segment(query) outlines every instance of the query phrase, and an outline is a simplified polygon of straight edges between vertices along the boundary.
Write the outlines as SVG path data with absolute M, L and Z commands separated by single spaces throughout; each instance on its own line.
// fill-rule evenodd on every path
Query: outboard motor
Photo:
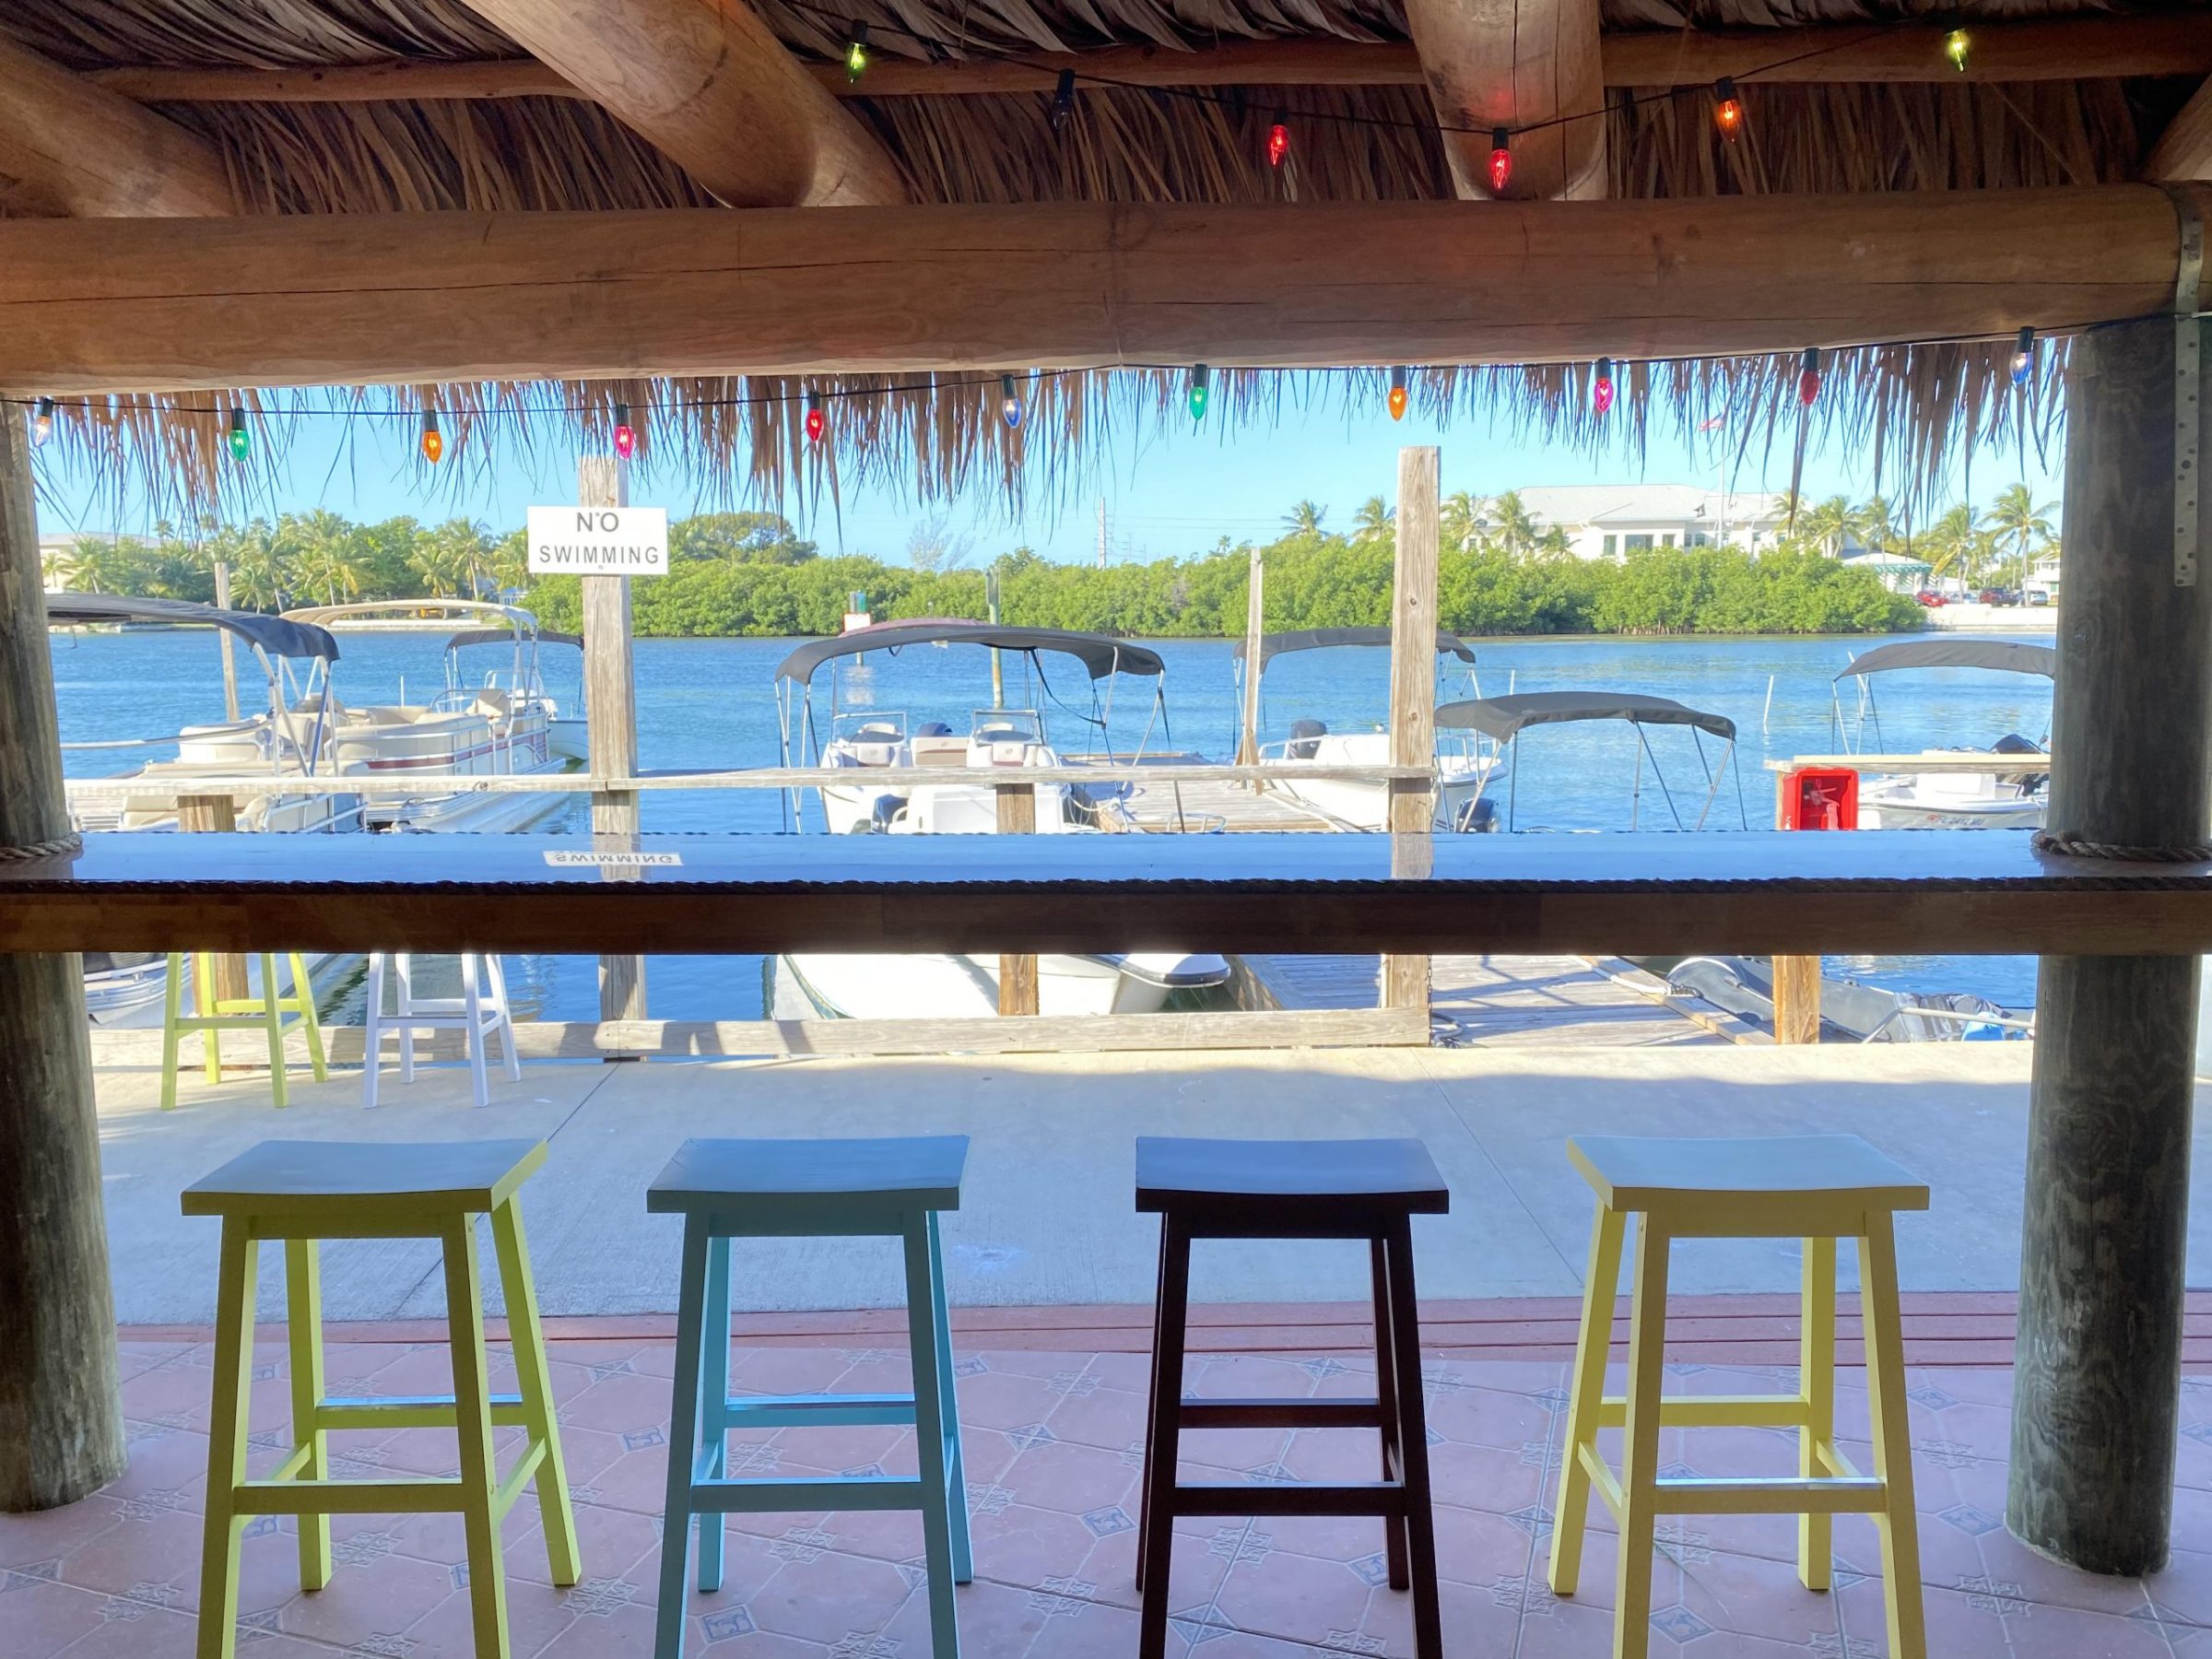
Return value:
M 1496 802 L 1486 795 L 1470 801 L 1463 807 L 1453 827 L 1457 831 L 1468 833 L 1489 833 L 1498 831 Z
M 2047 781 L 2048 772 L 2022 772 L 1998 775 L 1996 782 L 2000 784 L 2011 788 L 2022 796 L 2032 795 L 2040 792 Z M 2007 734 L 1991 745 L 1991 752 L 2005 755 L 2041 755 L 2046 752 L 2038 745 L 2018 734 Z
M 952 735 L 951 728 L 947 723 L 940 721 L 926 721 L 914 729 L 914 735 L 921 736 L 945 736 Z
M 1326 723 L 1312 718 L 1300 718 L 1293 722 L 1289 730 L 1289 739 L 1286 746 L 1287 758 L 1302 759 L 1314 758 L 1319 747 L 1319 739 L 1327 734 Z

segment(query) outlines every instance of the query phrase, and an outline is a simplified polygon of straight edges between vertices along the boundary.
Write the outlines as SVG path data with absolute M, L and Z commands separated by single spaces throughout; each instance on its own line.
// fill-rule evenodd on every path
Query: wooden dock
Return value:
M 1432 958 L 1430 1007 L 1433 1041 L 1445 1046 L 1538 1046 L 1562 1043 L 1637 1046 L 1720 1043 L 1733 1039 L 1662 998 L 1656 980 L 1640 989 L 1638 971 L 1577 956 L 1449 955 Z M 1232 988 L 1241 1007 L 1308 1011 L 1372 1008 L 1380 1001 L 1379 959 L 1372 955 L 1232 955 Z
M 1234 781 L 1164 778 L 1154 776 L 1136 782 L 1125 805 L 1137 829 L 1147 832 L 1335 832 L 1343 829 L 1327 817 L 1280 794 Z M 1207 764 L 1205 757 L 1194 755 L 1146 756 L 1148 766 L 1182 762 L 1194 766 Z M 1100 758 L 1071 755 L 1069 764 L 1081 764 Z

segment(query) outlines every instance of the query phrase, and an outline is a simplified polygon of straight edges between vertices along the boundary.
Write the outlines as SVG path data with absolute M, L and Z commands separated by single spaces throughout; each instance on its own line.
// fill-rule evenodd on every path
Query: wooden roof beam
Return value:
M 15 211 L 37 215 L 197 217 L 230 215 L 237 206 L 224 164 L 215 150 L 194 135 L 112 89 L 90 83 L 0 34 L 0 201 Z
M 2141 176 L 2153 182 L 2184 182 L 2212 179 L 2212 78 L 2203 83 L 2169 124 L 2146 161 Z
M 1406 0 L 1407 23 L 1422 64 L 1458 194 L 1462 198 L 1594 199 L 1606 194 L 1606 127 L 1600 50 L 1598 0 Z M 1501 189 L 1489 175 L 1495 128 L 1521 129 L 1506 145 L 1512 169 Z
M 730 206 L 882 206 L 905 200 L 903 182 L 893 159 L 849 112 L 844 111 L 753 11 L 738 0 L 601 0 L 588 6 L 567 0 L 466 0 L 471 8 L 505 31 L 544 65 L 598 102 L 682 167 L 705 188 Z
M 1635 31 L 1601 37 L 1601 76 L 1606 88 L 1700 85 L 1726 74 L 1770 83 L 2030 81 L 2212 74 L 2212 14 L 2142 18 L 2083 17 L 1975 27 L 1967 71 L 1956 72 L 1941 52 L 1944 30 L 1920 26 L 1891 29 L 1861 24 L 1726 31 Z M 1051 92 L 1062 68 L 1144 87 L 1410 85 L 1423 82 L 1419 58 L 1410 43 L 1286 40 L 1234 43 L 1185 52 L 1135 46 L 1006 60 L 927 64 L 880 52 L 861 83 L 850 83 L 841 65 L 806 64 L 806 73 L 840 99 Z M 142 102 L 294 102 L 589 96 L 536 59 L 456 62 L 419 60 L 281 70 L 128 66 L 92 72 L 85 77 Z
M 1153 363 L 1303 367 L 1724 356 L 1919 336 L 2008 338 L 2023 324 L 2049 333 L 2170 309 L 2180 264 L 2175 206 L 2161 188 L 2135 184 L 2069 189 L 1724 197 L 1577 203 L 1337 203 L 1227 206 L 1082 204 L 793 210 L 290 216 L 192 221 L 0 220 L 0 391 L 55 395 L 231 387 L 712 374 L 977 372 Z

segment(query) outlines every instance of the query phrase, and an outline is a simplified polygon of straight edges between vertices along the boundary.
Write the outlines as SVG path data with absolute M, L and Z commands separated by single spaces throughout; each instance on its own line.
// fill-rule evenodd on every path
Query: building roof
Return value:
M 1740 492 L 1729 494 L 1691 485 L 1637 483 L 1523 488 L 1517 493 L 1522 504 L 1544 525 L 1606 527 L 1682 524 L 1712 527 L 1762 524 L 1783 516 L 1785 498 L 1778 494 Z

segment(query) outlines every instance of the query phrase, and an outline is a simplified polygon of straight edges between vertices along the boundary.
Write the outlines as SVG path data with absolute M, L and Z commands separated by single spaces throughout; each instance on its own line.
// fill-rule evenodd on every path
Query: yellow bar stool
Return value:
M 581 1577 L 574 1523 L 516 1189 L 547 1158 L 544 1142 L 512 1140 L 428 1144 L 274 1141 L 260 1144 L 183 1191 L 182 1213 L 223 1218 L 196 1659 L 233 1659 L 236 1648 L 241 1541 L 250 1516 L 298 1515 L 301 1588 L 323 1589 L 333 1568 L 329 1514 L 456 1512 L 464 1516 L 476 1659 L 505 1659 L 511 1651 L 500 1525 L 534 1477 L 553 1583 L 571 1587 Z M 454 1383 L 453 1395 L 368 1399 L 324 1397 L 318 1241 L 335 1238 L 429 1238 L 441 1242 Z M 246 1477 L 259 1245 L 265 1239 L 285 1242 L 292 1425 L 290 1453 L 264 1477 Z M 404 1428 L 453 1429 L 460 1442 L 457 1477 L 342 1480 L 329 1477 L 328 1431 Z M 489 1384 L 475 1223 L 488 1216 L 504 1292 L 520 1393 L 492 1394 Z M 507 1426 L 526 1430 L 518 1458 L 503 1477 L 497 1470 L 492 1430 Z
M 1880 1539 L 1890 1659 L 1926 1659 L 1892 1218 L 1897 1210 L 1927 1208 L 1928 1187 L 1858 1136 L 1843 1135 L 1763 1138 L 1569 1138 L 1568 1154 L 1597 1195 L 1549 1580 L 1555 1594 L 1576 1593 L 1589 1498 L 1594 1488 L 1615 1514 L 1620 1529 L 1615 1659 L 1643 1659 L 1649 1649 L 1654 1524 L 1661 1514 L 1779 1513 L 1798 1515 L 1798 1576 L 1811 1591 L 1830 1587 L 1832 1515 L 1863 1512 L 1875 1519 Z M 1804 1240 L 1801 1369 L 1797 1394 L 1663 1397 L 1665 1323 L 1670 1249 L 1677 1238 L 1794 1238 Z M 1784 1477 L 1659 1477 L 1661 1427 L 1788 1427 L 1799 1434 L 1799 1474 Z M 1858 1241 L 1874 1470 L 1863 1476 L 1843 1454 L 1833 1438 L 1837 1244 L 1844 1237 Z M 1604 1394 L 1626 1225 L 1638 1217 L 1626 1395 Z M 1617 1474 L 1598 1452 L 1597 1432 L 1606 1427 L 1624 1430 L 1622 1469 Z
M 195 951 L 192 956 L 196 1016 L 184 1016 L 182 1011 L 184 955 L 171 952 L 167 956 L 160 1108 L 171 1111 L 176 1103 L 180 1041 L 186 1031 L 203 1032 L 207 1081 L 218 1085 L 221 1079 L 219 1032 L 226 1030 L 256 1030 L 266 1039 L 274 1104 L 280 1109 L 288 1104 L 285 1040 L 293 1029 L 303 1030 L 314 1080 L 326 1081 L 327 1072 L 312 981 L 299 952 L 286 955 L 291 987 L 289 994 L 279 994 L 276 954 L 258 954 L 262 994 L 242 998 L 220 998 L 216 994 L 215 953 Z

